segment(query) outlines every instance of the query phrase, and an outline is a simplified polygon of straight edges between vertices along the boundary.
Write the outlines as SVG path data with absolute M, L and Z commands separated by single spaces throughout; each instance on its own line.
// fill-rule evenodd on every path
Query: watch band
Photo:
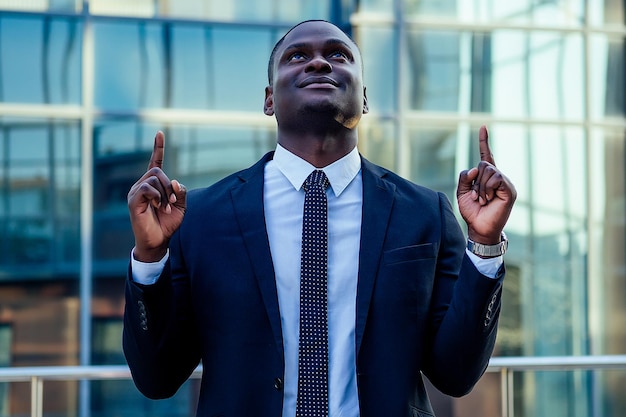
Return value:
M 495 245 L 486 245 L 478 243 L 468 239 L 467 246 L 468 250 L 476 255 L 483 257 L 494 257 L 501 256 L 505 254 L 508 248 L 508 241 L 507 237 L 503 231 L 501 235 L 501 242 Z

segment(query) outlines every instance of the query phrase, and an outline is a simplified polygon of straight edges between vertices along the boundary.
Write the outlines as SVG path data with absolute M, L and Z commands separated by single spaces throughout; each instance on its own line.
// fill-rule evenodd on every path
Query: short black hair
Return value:
M 268 79 L 269 85 L 272 85 L 273 71 L 273 67 L 275 60 L 275 56 L 277 51 L 284 41 L 287 35 L 292 31 L 301 25 L 306 23 L 313 22 L 324 22 L 332 25 L 336 27 L 344 33 L 352 42 L 359 52 L 360 55 L 360 50 L 354 39 L 341 28 L 335 24 L 326 20 L 320 19 L 309 19 L 311 20 L 306 20 L 299 23 L 290 28 L 277 42 L 274 46 L 270 55 L 268 66 Z

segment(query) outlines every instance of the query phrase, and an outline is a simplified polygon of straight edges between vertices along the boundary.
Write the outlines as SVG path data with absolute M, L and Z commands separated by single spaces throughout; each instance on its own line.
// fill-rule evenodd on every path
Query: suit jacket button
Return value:
M 283 383 L 282 379 L 277 377 L 277 378 L 274 379 L 274 388 L 279 391 L 283 389 Z

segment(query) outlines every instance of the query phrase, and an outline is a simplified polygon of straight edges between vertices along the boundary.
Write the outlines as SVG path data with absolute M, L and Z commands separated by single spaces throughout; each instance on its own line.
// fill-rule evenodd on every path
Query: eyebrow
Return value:
M 350 45 L 346 42 L 340 39 L 336 38 L 332 38 L 324 41 L 324 47 L 335 46 L 339 45 L 344 47 L 352 52 Z M 302 43 L 294 43 L 287 46 L 285 48 L 282 55 L 292 50 L 297 49 L 305 48 L 310 46 L 310 43 L 300 42 Z

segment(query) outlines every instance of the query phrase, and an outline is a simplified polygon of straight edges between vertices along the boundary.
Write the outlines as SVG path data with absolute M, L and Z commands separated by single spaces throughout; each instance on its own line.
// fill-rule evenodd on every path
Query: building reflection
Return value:
M 481 124 L 488 123 L 496 161 L 517 185 L 519 197 L 507 229 L 510 240 L 497 356 L 620 354 L 626 353 L 626 118 L 625 87 L 626 23 L 623 1 L 605 0 L 548 2 L 471 0 L 421 1 L 406 0 L 320 1 L 314 2 L 283 0 L 185 1 L 43 0 L 25 2 L 0 0 L 0 235 L 0 366 L 124 364 L 121 346 L 124 281 L 133 240 L 127 213 L 126 192 L 146 168 L 156 130 L 164 130 L 167 139 L 166 172 L 191 188 L 207 186 L 230 173 L 249 165 L 275 146 L 274 122 L 261 114 L 268 56 L 275 41 L 295 22 L 315 17 L 330 20 L 352 33 L 363 52 L 370 110 L 359 130 L 359 149 L 365 157 L 421 184 L 445 192 L 453 201 L 458 172 L 477 161 L 476 132 Z M 556 373 L 516 374 L 515 415 L 626 415 L 623 373 Z M 93 416 L 193 416 L 198 381 L 191 381 L 172 399 L 155 403 L 138 394 L 129 380 L 92 382 L 86 397 L 75 382 L 56 382 L 46 386 L 45 415 L 77 415 L 85 401 Z M 499 416 L 498 376 L 486 375 L 471 395 L 456 401 L 432 391 L 438 417 Z M 29 413 L 29 387 L 21 383 L 0 384 L 0 415 L 17 416 Z

